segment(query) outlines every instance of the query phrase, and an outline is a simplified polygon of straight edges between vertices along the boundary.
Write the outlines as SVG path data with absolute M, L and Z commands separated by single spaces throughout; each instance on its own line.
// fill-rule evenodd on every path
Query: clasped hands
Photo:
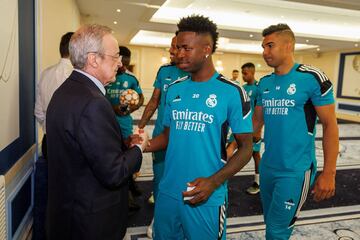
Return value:
M 137 145 L 141 147 L 142 151 L 146 150 L 145 149 L 149 144 L 149 137 L 146 131 L 143 129 L 136 128 L 134 132 L 134 134 L 129 137 L 130 139 L 130 147 Z

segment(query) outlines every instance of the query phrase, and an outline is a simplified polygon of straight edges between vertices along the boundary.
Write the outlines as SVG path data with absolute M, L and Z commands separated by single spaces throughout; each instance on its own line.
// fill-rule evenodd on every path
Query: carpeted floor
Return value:
M 329 200 L 323 201 L 319 203 L 315 202 L 309 194 L 308 199 L 302 209 L 307 210 L 323 208 L 358 205 L 360 204 L 360 169 L 352 169 L 350 170 L 341 170 L 337 172 L 336 181 L 336 196 Z M 234 217 L 258 215 L 262 214 L 262 211 L 260 199 L 260 195 L 250 195 L 245 192 L 245 189 L 252 184 L 253 176 L 236 176 L 230 179 L 228 186 L 229 190 L 229 202 L 228 217 Z M 153 204 L 148 203 L 148 198 L 152 189 L 152 185 L 151 181 L 142 181 L 138 183 L 139 188 L 143 191 L 143 195 L 136 200 L 142 207 L 139 211 L 133 212 L 129 217 L 129 227 L 142 226 L 149 225 L 153 215 Z

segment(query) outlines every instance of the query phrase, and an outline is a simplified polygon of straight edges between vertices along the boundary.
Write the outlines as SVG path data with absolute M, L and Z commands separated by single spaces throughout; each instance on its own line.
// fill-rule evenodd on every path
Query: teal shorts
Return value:
M 315 168 L 311 167 L 308 171 L 290 172 L 281 171 L 264 166 L 260 162 L 260 193 L 266 227 L 266 240 L 287 240 L 290 238 L 295 222 L 306 199 L 308 191 L 314 179 L 316 173 Z
M 176 199 L 161 192 L 159 192 L 155 206 L 153 240 L 181 240 L 185 239 L 189 240 L 210 239 L 217 239 L 226 240 L 226 203 L 220 206 L 207 206 L 201 205 L 193 206 L 188 204 L 181 200 Z

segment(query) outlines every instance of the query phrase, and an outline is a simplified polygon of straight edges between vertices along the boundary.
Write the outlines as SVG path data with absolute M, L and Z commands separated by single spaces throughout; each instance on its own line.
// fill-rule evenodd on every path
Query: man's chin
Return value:
M 105 83 L 104 86 L 106 86 L 116 81 L 115 75 L 113 78 Z

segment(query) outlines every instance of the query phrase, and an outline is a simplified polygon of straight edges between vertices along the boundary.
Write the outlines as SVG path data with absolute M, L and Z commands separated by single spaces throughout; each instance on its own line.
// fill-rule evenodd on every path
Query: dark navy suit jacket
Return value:
M 47 220 L 47 234 L 49 240 L 83 240 L 119 240 L 123 238 L 126 231 L 128 212 L 128 179 L 141 168 L 142 154 L 138 146 L 127 149 L 123 143 L 120 130 L 112 107 L 100 90 L 90 79 L 81 73 L 74 71 L 67 80 L 54 93 L 47 110 L 46 122 L 48 150 L 48 167 L 49 173 Z

